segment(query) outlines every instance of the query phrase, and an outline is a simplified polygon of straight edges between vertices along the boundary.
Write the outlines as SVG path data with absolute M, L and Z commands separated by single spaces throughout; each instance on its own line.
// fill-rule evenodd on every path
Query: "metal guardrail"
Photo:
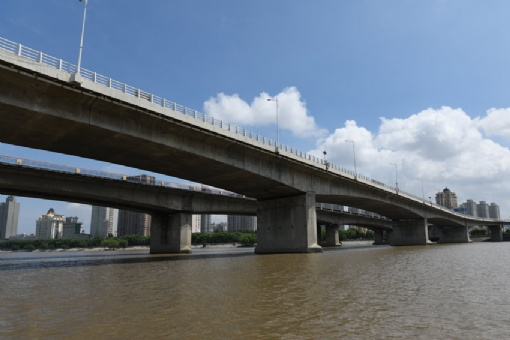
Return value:
M 57 164 L 7 156 L 0 155 L 0 163 L 21 166 L 36 169 L 48 170 L 63 173 L 77 174 L 87 176 L 96 177 L 113 180 L 124 181 L 146 185 L 191 191 L 198 192 L 205 192 L 218 195 L 232 197 L 245 198 L 245 196 L 221 189 L 216 188 L 203 185 L 190 185 L 152 179 L 152 178 L 148 181 L 144 181 L 144 175 L 138 176 L 133 176 L 114 173 L 103 171 Z
M 404 191 L 337 165 L 315 156 L 313 156 L 283 144 L 276 145 L 276 142 L 269 138 L 264 137 L 232 124 L 227 123 L 158 96 L 89 70 L 80 67 L 80 75 L 84 78 L 96 83 L 122 92 L 150 102 L 156 105 L 166 108 L 228 131 L 232 132 L 256 142 L 275 147 L 284 152 L 290 153 L 297 157 L 316 163 L 319 167 L 324 167 L 328 170 L 343 175 L 348 175 L 359 181 L 399 195 L 410 199 L 456 215 L 465 217 L 466 216 L 449 210 L 431 202 L 426 202 L 423 198 Z M 0 37 L 0 48 L 6 51 L 42 64 L 73 74 L 77 72 L 77 66 L 75 65 L 44 53 Z

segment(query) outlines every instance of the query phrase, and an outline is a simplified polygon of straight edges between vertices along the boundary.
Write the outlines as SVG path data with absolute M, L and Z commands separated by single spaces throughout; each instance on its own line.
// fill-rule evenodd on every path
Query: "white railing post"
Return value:
M 108 87 L 111 88 L 112 80 L 111 78 L 108 78 Z
M 43 59 L 43 54 L 41 51 L 39 52 L 38 61 L 40 63 L 42 63 Z
M 127 86 L 124 82 L 123 87 L 123 93 L 126 93 L 127 91 Z
M 18 48 L 17 55 L 20 56 L 21 56 L 22 52 L 22 45 L 20 44 L 18 44 Z
M 95 72 L 93 72 L 93 82 L 96 83 L 97 81 L 97 73 Z
M 162 98 L 162 107 L 165 107 L 166 106 L 166 102 L 165 98 Z
M 62 59 L 59 59 L 58 69 L 61 70 L 62 68 Z
M 150 102 L 153 102 L 153 95 L 151 92 L 150 97 Z

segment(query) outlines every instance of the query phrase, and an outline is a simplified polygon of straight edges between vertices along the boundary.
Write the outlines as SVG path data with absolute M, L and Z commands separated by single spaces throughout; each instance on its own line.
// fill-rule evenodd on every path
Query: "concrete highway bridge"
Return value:
M 58 59 L 0 38 L 0 142 L 84 157 L 119 164 L 180 178 L 220 188 L 252 198 L 257 201 L 258 241 L 256 253 L 322 251 L 317 242 L 317 215 L 315 207 L 317 202 L 343 205 L 370 211 L 393 220 L 392 245 L 421 245 L 428 243 L 427 226 L 432 224 L 439 228 L 442 242 L 469 242 L 468 227 L 476 225 L 491 226 L 495 234 L 501 234 L 502 220 L 479 219 L 455 213 L 376 181 L 273 141 L 146 92 L 84 69 L 77 71 L 75 66 Z M 169 230 L 175 230 L 180 218 L 166 216 L 151 238 L 159 239 L 162 253 L 168 240 Z
M 257 216 L 257 202 L 253 199 L 219 189 L 196 185 L 182 184 L 151 179 L 147 181 L 145 175 L 129 176 L 113 173 L 0 155 L 0 192 L 4 194 L 64 201 L 68 201 L 135 211 L 151 214 L 155 229 L 159 229 L 158 221 L 162 221 L 164 216 L 177 215 L 191 221 L 191 214 L 213 214 L 248 215 Z M 353 225 L 368 228 L 381 235 L 383 230 L 391 234 L 393 221 L 369 212 L 350 213 L 341 206 L 316 203 L 318 227 L 326 226 L 326 238 L 321 244 L 327 246 L 339 246 L 338 225 Z M 191 222 L 179 224 L 181 239 L 172 239 L 172 253 L 191 252 Z M 151 253 L 158 253 L 159 249 L 156 238 L 155 243 L 151 243 Z M 384 243 L 382 239 L 374 243 L 378 244 Z

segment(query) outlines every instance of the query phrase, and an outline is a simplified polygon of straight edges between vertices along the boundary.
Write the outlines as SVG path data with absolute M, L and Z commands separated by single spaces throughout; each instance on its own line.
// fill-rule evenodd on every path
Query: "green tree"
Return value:
M 102 247 L 107 248 L 112 250 L 116 250 L 114 249 L 119 248 L 120 245 L 118 240 L 110 239 L 104 239 L 103 241 L 102 239 L 101 245 Z

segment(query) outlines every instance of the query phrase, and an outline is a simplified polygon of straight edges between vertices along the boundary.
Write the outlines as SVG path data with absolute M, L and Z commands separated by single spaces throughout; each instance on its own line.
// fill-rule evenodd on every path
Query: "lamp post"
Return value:
M 80 75 L 81 61 L 82 51 L 83 47 L 83 43 L 84 31 L 85 27 L 86 13 L 88 2 L 88 0 L 84 0 L 85 4 L 84 6 L 84 10 L 83 19 L 81 36 L 80 43 L 79 53 L 77 67 L 76 74 Z M 80 0 L 78 1 L 83 2 L 83 0 Z
M 398 167 L 396 163 L 388 163 L 395 166 L 395 170 L 396 182 L 396 191 L 398 194 L 399 189 L 398 188 Z
M 280 146 L 279 137 L 279 105 L 278 98 L 276 97 L 272 98 L 267 98 L 267 101 L 275 101 L 276 105 L 276 142 L 275 151 L 278 152 L 279 144 Z
M 352 140 L 345 140 L 345 142 L 347 142 L 352 143 L 353 151 L 354 168 L 355 178 L 357 178 L 357 174 L 356 161 L 355 146 L 355 142 Z
M 327 171 L 328 171 L 329 165 L 329 163 L 326 159 L 327 152 L 325 150 L 323 151 L 324 157 L 324 162 L 326 170 Z

